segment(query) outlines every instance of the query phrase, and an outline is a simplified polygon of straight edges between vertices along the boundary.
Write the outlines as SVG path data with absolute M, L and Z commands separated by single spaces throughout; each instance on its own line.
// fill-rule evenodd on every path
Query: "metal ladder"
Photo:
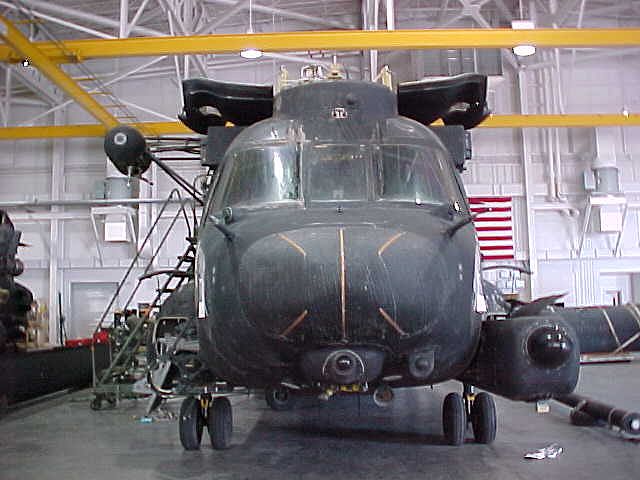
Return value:
M 195 263 L 195 233 L 197 226 L 195 207 L 190 199 L 183 199 L 176 188 L 170 194 L 162 205 L 156 217 L 100 319 L 94 332 L 94 337 L 101 330 L 110 311 L 134 270 L 140 267 L 139 263 L 142 259 L 142 253 L 150 243 L 153 232 L 158 229 L 158 225 L 169 205 L 176 204 L 180 207 L 170 218 L 169 223 L 152 253 L 122 309 L 125 313 L 144 281 L 162 275 L 166 275 L 165 280 L 158 289 L 155 297 L 144 314 L 136 319 L 115 353 L 109 341 L 109 352 L 110 364 L 103 372 L 98 371 L 95 346 L 92 346 L 93 378 L 93 388 L 94 398 L 91 403 L 92 409 L 100 409 L 104 400 L 111 406 L 115 406 L 123 395 L 130 395 L 135 377 L 137 359 L 145 342 L 145 336 L 148 325 L 152 322 L 152 315 L 157 312 L 165 296 L 180 288 L 185 282 L 193 278 L 193 271 Z M 172 269 L 152 271 L 154 262 L 173 228 L 181 217 L 185 221 L 188 231 L 187 240 L 189 244 Z M 187 206 L 193 206 L 192 218 L 190 222 Z

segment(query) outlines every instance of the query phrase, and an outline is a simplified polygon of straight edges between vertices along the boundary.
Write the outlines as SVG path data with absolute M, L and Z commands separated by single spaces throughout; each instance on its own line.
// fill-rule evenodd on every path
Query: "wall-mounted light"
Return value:
M 29 65 L 31 65 L 29 60 L 26 58 L 21 61 L 21 65 L 26 68 L 31 66 Z
M 536 51 L 536 47 L 533 45 L 516 45 L 513 49 L 514 54 L 518 56 L 524 57 L 533 55 Z M 529 20 L 512 20 L 512 29 L 517 30 L 531 30 L 535 28 L 533 21 Z

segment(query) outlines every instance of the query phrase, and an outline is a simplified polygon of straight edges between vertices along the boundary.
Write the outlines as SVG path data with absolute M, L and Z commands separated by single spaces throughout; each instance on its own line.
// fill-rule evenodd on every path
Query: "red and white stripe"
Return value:
M 470 197 L 469 201 L 472 214 L 477 214 L 474 223 L 478 237 L 481 255 L 483 260 L 511 260 L 515 258 L 514 252 L 512 206 L 512 197 Z

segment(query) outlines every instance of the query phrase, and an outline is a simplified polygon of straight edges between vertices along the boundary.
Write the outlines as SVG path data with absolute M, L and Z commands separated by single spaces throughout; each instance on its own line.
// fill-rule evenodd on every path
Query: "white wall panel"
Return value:
M 46 305 L 49 292 L 49 284 L 46 270 L 38 268 L 27 268 L 23 274 L 16 278 L 16 281 L 28 287 L 32 292 L 35 300 Z

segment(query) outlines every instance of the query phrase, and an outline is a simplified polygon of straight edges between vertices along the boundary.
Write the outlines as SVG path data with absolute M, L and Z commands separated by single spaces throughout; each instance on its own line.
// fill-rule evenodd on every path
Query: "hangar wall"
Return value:
M 617 128 L 615 132 L 615 158 L 620 172 L 621 188 L 631 206 L 622 236 L 619 256 L 614 256 L 612 235 L 588 233 L 581 256 L 577 253 L 587 197 L 582 175 L 589 168 L 597 152 L 594 129 L 558 129 L 558 140 L 561 169 L 557 174 L 560 199 L 550 198 L 549 149 L 543 129 L 526 129 L 525 134 L 530 154 L 530 175 L 532 187 L 532 235 L 537 261 L 532 267 L 535 273 L 533 297 L 567 291 L 566 305 L 585 305 L 611 302 L 611 291 L 624 291 L 623 300 L 640 300 L 640 166 L 640 128 Z M 81 294 L 97 296 L 100 289 L 110 293 L 123 274 L 134 252 L 132 245 L 108 245 L 103 264 L 99 260 L 88 207 L 77 206 L 51 210 L 40 208 L 9 210 L 29 247 L 19 252 L 26 265 L 26 272 L 20 279 L 35 292 L 36 297 L 55 307 L 57 290 L 62 293 L 64 314 L 76 322 L 71 331 L 77 335 L 86 334 L 92 321 L 90 309 L 80 312 Z M 105 178 L 107 161 L 102 149 L 102 140 L 81 138 L 68 140 L 6 141 L 0 143 L 0 202 L 55 198 L 79 200 L 92 198 L 100 181 Z M 514 220 L 516 260 L 527 261 L 529 254 L 522 135 L 518 129 L 477 129 L 473 134 L 474 157 L 463 176 L 468 192 L 473 195 L 510 195 L 514 197 Z M 567 113 L 615 112 L 627 107 L 631 112 L 640 110 L 637 80 L 640 76 L 640 58 L 636 56 L 612 56 L 585 61 L 585 53 L 577 52 L 574 66 L 571 51 L 561 54 L 564 109 Z M 168 68 L 164 78 L 141 75 L 119 83 L 114 93 L 126 100 L 174 119 L 179 107 L 179 95 L 174 73 Z M 498 113 L 517 113 L 520 107 L 517 75 L 506 66 L 503 77 L 491 79 L 489 96 L 491 109 Z M 255 69 L 228 68 L 212 71 L 215 78 L 229 81 L 269 83 L 281 63 L 274 61 L 259 61 Z M 548 113 L 540 78 L 535 67 L 529 70 L 525 91 L 529 113 Z M 152 170 L 149 176 L 155 185 L 141 185 L 141 197 L 165 199 L 173 187 L 170 180 L 161 172 Z M 185 228 L 178 227 L 158 258 L 158 266 L 170 266 L 184 249 Z M 27 120 L 46 109 L 38 106 L 15 106 L 12 114 L 15 125 Z M 87 115 L 75 107 L 69 107 L 56 120 L 65 123 L 92 122 Z M 191 180 L 202 171 L 195 161 L 173 162 L 173 166 Z M 158 206 L 140 206 L 141 221 L 149 223 Z M 138 301 L 149 301 L 153 295 L 153 284 L 138 295 Z M 140 120 L 159 120 L 159 116 L 137 109 Z M 125 61 L 113 62 L 113 69 L 123 71 L 131 66 Z M 57 118 L 51 115 L 40 120 L 42 124 L 52 124 Z M 359 59 L 351 57 L 348 61 L 355 66 Z M 290 71 L 297 71 L 300 65 L 290 65 Z

